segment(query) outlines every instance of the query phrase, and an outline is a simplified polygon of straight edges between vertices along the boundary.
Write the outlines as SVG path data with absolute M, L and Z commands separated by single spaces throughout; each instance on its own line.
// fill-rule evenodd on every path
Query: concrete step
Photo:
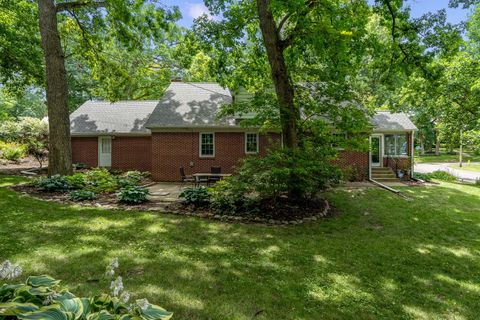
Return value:
M 376 171 L 380 172 L 389 171 L 394 171 L 391 168 L 387 167 L 375 168 L 377 167 L 372 167 L 372 172 L 376 172 Z
M 397 178 L 376 178 L 372 177 L 372 179 L 381 183 L 386 182 L 398 182 L 401 180 Z
M 393 173 L 372 173 L 372 177 L 384 178 L 388 178 L 391 177 L 396 178 L 396 175 Z

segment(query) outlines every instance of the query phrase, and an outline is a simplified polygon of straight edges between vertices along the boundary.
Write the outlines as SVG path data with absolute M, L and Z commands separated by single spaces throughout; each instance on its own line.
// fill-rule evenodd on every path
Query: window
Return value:
M 214 157 L 215 155 L 215 140 L 214 133 L 200 133 L 200 157 Z
M 101 141 L 101 147 L 102 153 L 110 153 L 111 151 L 111 142 L 110 138 L 102 138 Z
M 245 151 L 247 154 L 258 153 L 259 149 L 259 138 L 257 133 L 246 133 L 245 136 Z
M 406 134 L 396 134 L 394 135 L 385 135 L 385 155 L 390 156 L 406 156 L 407 154 L 407 142 L 408 140 Z

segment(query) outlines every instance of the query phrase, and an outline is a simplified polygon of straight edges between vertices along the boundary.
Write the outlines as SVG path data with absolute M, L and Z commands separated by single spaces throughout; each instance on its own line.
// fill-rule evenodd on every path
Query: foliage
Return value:
M 83 163 L 73 163 L 72 165 L 75 170 L 80 170 L 89 168 L 89 166 L 87 164 Z
M 96 195 L 93 191 L 85 190 L 75 190 L 69 193 L 69 198 L 73 201 L 79 201 L 92 200 L 96 199 L 97 196 Z
M 85 187 L 87 182 L 86 183 L 86 179 L 85 174 L 81 173 L 76 173 L 70 176 L 66 176 L 65 178 L 68 183 L 69 184 L 71 189 L 81 189 Z
M 85 173 L 86 189 L 93 191 L 96 193 L 109 193 L 113 192 L 118 189 L 118 185 L 115 178 L 107 169 L 103 168 L 95 168 L 90 170 Z
M 329 162 L 330 155 L 325 152 L 327 148 L 304 146 L 304 149 L 291 150 L 283 149 L 270 150 L 266 157 L 254 156 L 245 158 L 238 167 L 235 175 L 215 185 L 212 191 L 212 208 L 218 211 L 226 211 L 234 213 L 236 210 L 245 211 L 251 210 L 254 206 L 252 203 L 266 200 L 275 202 L 281 197 L 287 196 L 293 199 L 304 199 L 309 200 L 315 198 L 319 192 L 338 182 L 341 176 L 340 171 Z M 296 192 L 292 197 L 291 193 L 292 187 Z
M 150 304 L 146 299 L 137 300 L 134 304 L 129 304 L 127 299 L 113 295 L 103 294 L 92 297 L 77 297 L 64 287 L 60 286 L 60 281 L 46 275 L 39 276 L 29 276 L 24 283 L 16 284 L 3 284 L 0 288 L 0 317 L 7 319 L 22 319 L 26 320 L 41 319 L 128 319 L 157 320 L 169 320 L 173 314 L 158 306 Z
M 54 176 L 41 178 L 35 182 L 35 186 L 41 190 L 49 192 L 64 192 L 68 191 L 71 187 L 67 179 L 67 177 L 59 175 L 52 175 Z
M 26 146 L 15 143 L 7 143 L 2 146 L 2 147 L 0 151 L 0 154 L 2 158 L 13 162 L 17 162 L 22 158 L 25 156 L 25 147 Z
M 456 177 L 449 173 L 444 171 L 438 170 L 431 173 L 419 173 L 415 172 L 414 174 L 414 178 L 419 179 L 426 181 L 439 180 L 447 182 L 454 182 L 457 180 Z
M 472 150 L 475 155 L 480 155 L 480 130 L 471 130 L 469 131 L 463 133 L 463 134 L 465 146 L 471 150 Z
M 137 204 L 145 202 L 148 200 L 147 197 L 149 193 L 149 191 L 147 188 L 138 186 L 128 186 L 121 189 L 120 190 L 117 194 L 117 196 L 120 202 L 122 202 L 130 204 Z
M 180 198 L 184 199 L 184 203 L 188 205 L 192 205 L 196 207 L 204 207 L 208 205 L 210 201 L 210 193 L 208 189 L 204 187 L 199 187 L 201 188 L 188 188 L 182 191 L 179 196 Z

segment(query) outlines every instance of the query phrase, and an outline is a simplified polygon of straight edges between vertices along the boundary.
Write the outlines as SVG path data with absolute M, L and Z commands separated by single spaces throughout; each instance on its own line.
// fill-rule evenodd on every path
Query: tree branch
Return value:
M 92 0 L 80 0 L 78 1 L 68 2 L 64 2 L 56 4 L 56 12 L 70 11 L 71 10 L 86 8 L 97 8 L 104 7 L 107 5 L 107 1 L 103 0 L 96 1 Z
M 298 24 L 297 24 L 292 31 L 285 39 L 281 40 L 280 44 L 282 49 L 283 50 L 290 46 L 295 38 L 299 35 L 299 29 Z M 306 16 L 309 12 L 313 10 L 318 1 L 314 0 L 310 0 L 306 3 L 307 5 L 306 10 L 299 12 L 300 17 L 301 16 Z M 290 16 L 291 18 L 292 13 L 289 13 L 281 20 L 277 30 L 280 39 L 280 35 L 281 29 L 286 21 L 287 21 Z

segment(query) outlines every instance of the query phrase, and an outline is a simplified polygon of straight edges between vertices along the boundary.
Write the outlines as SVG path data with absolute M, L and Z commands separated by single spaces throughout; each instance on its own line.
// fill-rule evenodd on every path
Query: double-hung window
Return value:
M 246 133 L 245 136 L 245 153 L 250 154 L 254 154 L 259 152 L 259 138 L 258 133 Z
M 200 133 L 200 157 L 214 157 L 215 155 L 215 137 L 214 133 Z
M 389 134 L 384 136 L 385 148 L 385 155 L 388 156 L 406 156 L 408 147 L 407 149 L 408 142 L 407 135 L 405 134 Z

